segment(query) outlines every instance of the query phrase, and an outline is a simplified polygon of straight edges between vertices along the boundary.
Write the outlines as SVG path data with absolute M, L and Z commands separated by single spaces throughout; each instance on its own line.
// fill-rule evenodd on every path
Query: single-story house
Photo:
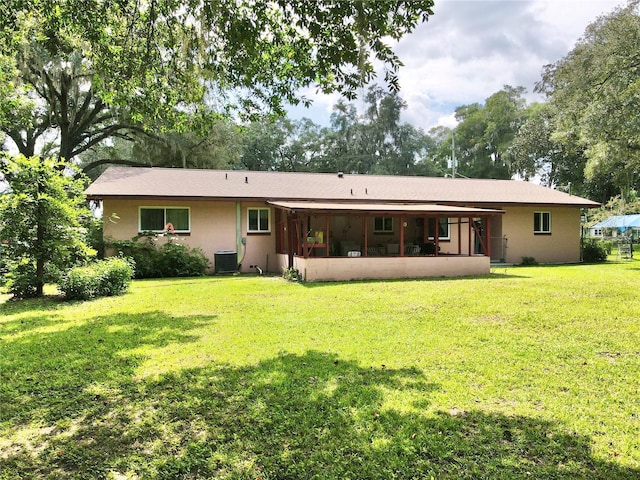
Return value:
M 600 206 L 595 202 L 524 181 L 369 175 L 202 170 L 126 167 L 110 167 L 85 191 L 89 198 L 102 201 L 105 239 L 128 240 L 143 232 L 169 232 L 191 247 L 201 248 L 212 262 L 214 271 L 279 272 L 286 268 L 296 268 L 307 281 L 468 275 L 489 274 L 491 262 L 521 263 L 523 257 L 532 257 L 541 263 L 571 263 L 580 261 L 580 209 Z
M 608 237 L 629 236 L 633 237 L 635 232 L 635 236 L 637 239 L 640 232 L 640 214 L 631 214 L 629 215 L 614 215 L 589 227 L 589 236 L 603 238 Z

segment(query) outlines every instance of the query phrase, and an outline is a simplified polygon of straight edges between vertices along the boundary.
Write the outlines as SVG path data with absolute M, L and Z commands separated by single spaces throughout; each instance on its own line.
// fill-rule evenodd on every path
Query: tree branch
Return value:
M 151 138 L 157 139 L 159 138 L 147 132 L 142 128 L 134 125 L 124 124 L 114 124 L 92 132 L 88 132 L 82 136 L 75 149 L 70 153 L 70 159 L 84 152 L 104 140 L 123 130 L 127 130 L 135 133 L 147 135 Z M 85 144 L 81 144 L 83 140 L 87 140 Z
M 74 176 L 77 177 L 81 174 L 86 174 L 90 171 L 100 166 L 109 164 L 112 165 L 124 165 L 131 166 L 144 167 L 149 166 L 142 162 L 137 161 L 133 160 L 117 159 L 111 159 L 107 158 L 94 161 L 82 168 L 81 172 Z

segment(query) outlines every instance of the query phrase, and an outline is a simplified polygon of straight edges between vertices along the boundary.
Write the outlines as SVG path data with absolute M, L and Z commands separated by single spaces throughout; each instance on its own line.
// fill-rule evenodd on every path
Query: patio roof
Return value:
M 506 213 L 502 210 L 466 207 L 432 204 L 422 204 L 410 203 L 412 204 L 372 202 L 368 203 L 336 202 L 294 201 L 277 201 L 269 200 L 268 204 L 290 211 L 295 212 L 334 213 L 347 213 L 351 212 L 364 213 L 404 214 L 402 213 L 415 214 L 424 214 L 454 216 L 475 216 L 498 215 Z

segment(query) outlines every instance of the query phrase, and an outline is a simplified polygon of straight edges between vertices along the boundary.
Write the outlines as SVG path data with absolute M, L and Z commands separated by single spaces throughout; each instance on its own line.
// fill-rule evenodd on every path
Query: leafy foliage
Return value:
M 6 287 L 8 292 L 15 298 L 33 298 L 40 295 L 37 288 L 37 283 L 33 281 L 36 277 L 36 267 L 34 263 L 27 258 L 23 258 L 16 262 L 11 262 L 6 276 Z
M 92 216 L 89 217 L 84 219 L 83 223 L 86 233 L 86 242 L 88 246 L 96 252 L 96 257 L 103 260 L 105 252 L 105 243 L 103 233 L 103 220 Z
M 520 127 L 515 137 L 507 149 L 506 154 L 514 172 L 528 180 L 538 176 L 543 184 L 549 187 L 572 184 L 577 191 L 584 182 L 584 175 L 585 159 L 581 154 L 581 150 L 572 149 L 570 145 L 558 141 L 553 135 L 555 129 L 557 114 L 550 103 L 535 103 L 527 108 L 524 113 L 526 119 Z
M 283 113 L 285 103 L 309 102 L 298 94 L 301 88 L 316 84 L 324 93 L 337 92 L 352 98 L 359 87 L 374 77 L 374 60 L 385 67 L 385 80 L 393 90 L 398 88 L 397 72 L 402 62 L 384 41 L 405 36 L 432 14 L 433 0 L 359 2 L 307 1 L 209 1 L 173 0 L 100 2 L 73 0 L 4 1 L 0 10 L 0 127 L 25 156 L 34 156 L 39 140 L 58 139 L 48 152 L 69 160 L 110 138 L 126 138 L 153 130 L 181 133 L 187 130 L 202 133 L 221 117 L 237 113 L 248 118 L 257 113 Z
M 606 261 L 608 256 L 611 252 L 611 244 L 597 239 L 586 239 L 582 245 L 582 257 L 584 262 L 592 263 L 595 262 L 602 262 Z
M 477 178 L 510 178 L 512 173 L 505 157 L 507 150 L 524 118 L 523 114 L 525 103 L 523 96 L 526 90 L 522 87 L 513 87 L 505 85 L 501 91 L 495 93 L 487 98 L 484 105 L 474 104 L 457 107 L 455 116 L 459 123 L 455 130 L 455 143 L 458 172 L 463 176 Z
M 47 275 L 64 270 L 77 263 L 81 263 L 96 253 L 85 244 L 86 232 L 82 225 L 83 219 L 91 215 L 84 203 L 83 182 L 64 172 L 68 165 L 65 161 L 35 157 L 27 158 L 21 155 L 13 156 L 4 153 L 0 160 L 0 172 L 11 189 L 0 197 L 0 239 L 3 243 L 2 254 L 13 273 L 11 286 L 31 282 L 33 289 L 20 287 L 14 292 L 19 296 L 41 296 Z
M 241 167 L 252 170 L 335 172 L 339 171 L 366 174 L 424 174 L 432 171 L 424 160 L 432 144 L 422 130 L 400 121 L 400 115 L 406 104 L 399 94 L 386 92 L 378 86 L 371 86 L 365 97 L 366 107 L 363 112 L 358 112 L 354 104 L 340 100 L 334 107 L 330 127 L 321 128 L 309 120 L 294 122 L 284 119 L 273 121 L 254 122 L 245 129 Z
M 108 246 L 116 250 L 119 255 L 132 259 L 135 264 L 135 278 L 185 277 L 198 276 L 204 275 L 209 265 L 208 260 L 201 249 L 191 247 L 171 241 L 157 246 L 157 237 L 153 235 L 141 235 L 129 241 L 111 241 Z
M 283 268 L 283 272 L 282 275 L 284 279 L 290 281 L 295 282 L 302 281 L 303 279 L 301 274 L 299 270 L 293 267 L 289 268 Z
M 587 161 L 585 172 L 587 179 L 602 177 L 606 174 L 612 174 L 615 185 L 624 191 L 637 186 L 640 163 L 640 117 L 636 114 L 640 109 L 640 53 L 637 47 L 640 42 L 640 14 L 637 0 L 633 0 L 608 15 L 599 18 L 588 27 L 583 37 L 568 55 L 554 64 L 544 68 L 543 79 L 538 88 L 549 96 L 551 102 L 558 114 L 554 137 L 565 143 L 576 142 L 584 151 Z
M 87 266 L 80 266 L 70 269 L 59 283 L 58 287 L 68 300 L 85 300 L 98 297 L 119 295 L 124 293 L 128 290 L 134 271 L 133 265 L 127 259 L 114 257 L 96 262 Z

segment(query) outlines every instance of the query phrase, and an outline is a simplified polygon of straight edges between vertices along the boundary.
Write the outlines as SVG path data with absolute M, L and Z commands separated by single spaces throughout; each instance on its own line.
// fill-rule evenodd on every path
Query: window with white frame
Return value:
M 450 234 L 449 217 L 437 217 L 438 233 L 438 240 L 450 240 Z M 435 239 L 436 218 L 428 218 L 428 239 L 433 240 Z
M 393 224 L 393 217 L 374 217 L 374 233 L 389 234 L 394 232 Z
M 190 233 L 190 209 L 182 207 L 139 207 L 139 232 L 161 232 L 170 230 L 176 233 Z
M 270 233 L 270 208 L 247 208 L 247 233 Z
M 550 212 L 546 211 L 538 211 L 534 213 L 534 234 L 551 234 L 551 217 Z

